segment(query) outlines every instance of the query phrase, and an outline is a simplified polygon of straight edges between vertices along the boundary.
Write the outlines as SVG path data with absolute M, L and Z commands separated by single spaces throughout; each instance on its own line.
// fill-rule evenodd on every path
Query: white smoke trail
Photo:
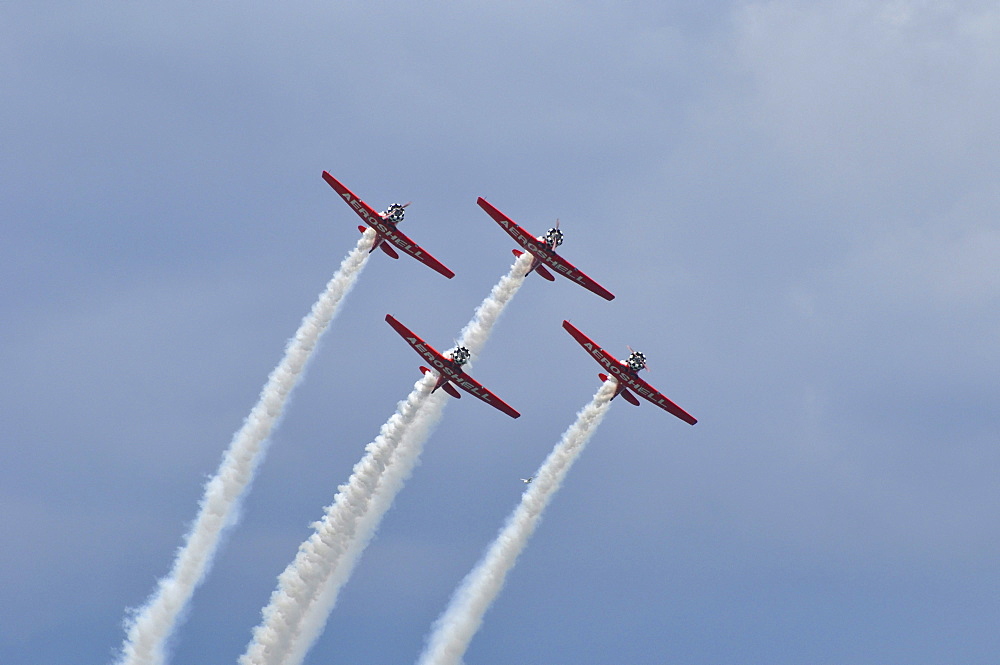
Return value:
M 243 665 L 274 664 L 283 662 L 292 647 L 293 640 L 301 634 L 305 614 L 315 603 L 322 587 L 332 577 L 345 577 L 350 572 L 341 570 L 338 565 L 345 557 L 355 539 L 364 537 L 359 526 L 366 514 L 372 497 L 380 478 L 407 429 L 412 426 L 420 410 L 429 399 L 442 400 L 441 395 L 429 393 L 436 378 L 428 373 L 418 381 L 407 398 L 398 404 L 396 413 L 382 426 L 379 436 L 366 447 L 366 455 L 356 464 L 348 481 L 339 487 L 333 503 L 325 509 L 323 519 L 313 524 L 314 533 L 301 545 L 294 560 L 279 577 L 277 589 L 273 592 L 268 606 L 262 610 L 263 622 L 254 629 L 253 640 L 240 660 Z
M 501 590 L 506 578 L 536 527 L 544 510 L 561 485 L 570 468 L 582 451 L 606 413 L 616 386 L 614 379 L 610 379 L 603 384 L 589 404 L 579 412 L 576 422 L 567 429 L 562 438 L 536 473 L 535 478 L 523 495 L 520 503 L 483 557 L 455 592 L 447 609 L 435 623 L 434 630 L 419 661 L 419 665 L 458 665 L 482 622 L 484 615 Z
M 379 437 L 366 448 L 367 454 L 356 466 L 350 479 L 342 486 L 322 520 L 314 524 L 314 534 L 301 545 L 295 559 L 282 574 L 268 606 L 262 611 L 263 621 L 254 631 L 253 639 L 240 660 L 240 665 L 299 665 L 321 633 L 343 587 L 385 514 L 417 463 L 425 441 L 440 418 L 448 398 L 442 391 L 428 396 L 436 376 L 427 373 L 415 386 L 413 391 L 382 429 Z M 467 346 L 474 358 L 484 346 L 494 325 L 523 282 L 531 257 L 526 255 L 516 260 L 508 274 L 501 279 L 461 333 L 458 345 Z
M 199 586 L 209 569 L 224 531 L 237 521 L 241 498 L 250 484 L 266 449 L 266 442 L 274 426 L 281 416 L 290 393 L 297 384 L 318 342 L 366 264 L 375 234 L 372 229 L 363 234 L 356 247 L 346 257 L 288 344 L 282 359 L 269 376 L 257 402 L 232 440 L 215 475 L 206 485 L 197 516 L 176 556 L 170 573 L 158 582 L 157 588 L 145 605 L 136 611 L 127 623 L 127 635 L 118 660 L 119 665 L 161 665 L 166 659 L 166 644 L 180 620 L 195 589 Z

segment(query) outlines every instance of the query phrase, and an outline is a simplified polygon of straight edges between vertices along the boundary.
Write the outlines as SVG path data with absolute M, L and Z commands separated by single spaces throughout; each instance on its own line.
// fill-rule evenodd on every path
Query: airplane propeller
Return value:
M 542 238 L 545 243 L 553 250 L 563 243 L 563 234 L 559 229 L 559 219 L 557 218 L 555 227 L 550 228 Z
M 395 203 L 390 205 L 382 216 L 386 220 L 396 224 L 400 223 L 404 217 L 404 209 L 413 202 L 408 202 L 404 204 Z
M 632 349 L 631 347 L 627 345 L 630 354 L 626 362 L 633 371 L 638 371 L 642 369 L 649 370 L 645 355 Z
M 458 347 L 449 354 L 452 360 L 459 365 L 463 365 L 467 363 L 471 357 L 471 353 L 466 347 Z

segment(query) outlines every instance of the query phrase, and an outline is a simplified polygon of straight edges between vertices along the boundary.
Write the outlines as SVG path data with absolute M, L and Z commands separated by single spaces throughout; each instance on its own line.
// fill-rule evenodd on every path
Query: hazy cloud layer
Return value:
M 1000 13 L 993 2 L 518 2 L 495 5 L 304 3 L 292 7 L 7 3 L 0 12 L 1 170 L 5 235 L 0 346 L 8 453 L 0 478 L 6 540 L 0 576 L 9 603 L 0 616 L 0 648 L 10 662 L 109 661 L 122 638 L 122 611 L 141 602 L 173 557 L 205 481 L 316 293 L 357 238 L 356 218 L 319 177 L 325 168 L 376 207 L 411 199 L 404 229 L 458 274 L 449 281 L 413 261 L 374 256 L 297 392 L 244 507 L 244 521 L 225 545 L 174 644 L 174 662 L 237 660 L 278 575 L 382 421 L 413 383 L 416 363 L 382 319 L 389 312 L 443 346 L 510 262 L 511 242 L 474 203 L 481 194 L 535 234 L 560 219 L 564 255 L 618 295 L 610 304 L 571 284 L 529 277 L 476 365 L 476 377 L 521 410 L 523 418 L 506 423 L 469 399 L 452 406 L 351 580 L 307 662 L 385 663 L 417 659 L 426 631 L 518 500 L 522 483 L 597 385 L 596 367 L 558 325 L 566 317 L 618 356 L 631 344 L 650 358 L 649 381 L 700 419 L 695 428 L 616 400 L 470 646 L 468 662 L 765 662 L 992 663 L 997 651 L 997 469 L 1000 212 Z

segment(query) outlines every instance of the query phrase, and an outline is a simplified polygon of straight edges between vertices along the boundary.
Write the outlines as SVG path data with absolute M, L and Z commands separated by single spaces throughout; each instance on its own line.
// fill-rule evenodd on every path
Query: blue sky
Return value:
M 285 564 L 418 374 L 416 357 L 382 320 L 390 312 L 439 349 L 448 347 L 511 261 L 511 241 L 474 203 L 482 195 L 535 234 L 561 219 L 563 254 L 618 296 L 609 303 L 569 283 L 529 279 L 499 323 L 473 374 L 523 414 L 517 422 L 468 399 L 449 406 L 419 465 L 352 577 L 307 663 L 414 662 L 432 622 L 518 501 L 523 485 L 597 388 L 597 367 L 559 326 L 565 317 L 618 356 L 631 344 L 649 358 L 649 381 L 701 420 L 693 429 L 649 405 L 615 404 L 554 502 L 470 648 L 466 662 L 687 663 L 993 663 L 998 653 L 1000 357 L 1000 11 L 990 1 L 776 2 L 593 2 L 252 4 L 3 3 L 0 122 L 4 247 L 0 357 L 6 437 L 0 487 L 5 545 L 0 551 L 0 652 L 5 663 L 111 662 L 127 607 L 140 606 L 169 566 L 203 488 L 298 323 L 357 238 L 357 219 L 319 177 L 326 168 L 376 208 L 412 199 L 403 229 L 458 274 L 449 281 L 413 261 L 374 256 L 334 322 L 293 398 L 242 512 L 175 640 L 173 662 L 236 662 Z

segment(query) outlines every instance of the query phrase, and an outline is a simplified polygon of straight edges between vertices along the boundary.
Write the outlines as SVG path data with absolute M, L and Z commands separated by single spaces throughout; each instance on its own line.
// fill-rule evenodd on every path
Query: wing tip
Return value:
M 503 403 L 502 407 L 496 405 L 499 410 L 514 419 L 518 419 L 522 414 L 508 404 Z

